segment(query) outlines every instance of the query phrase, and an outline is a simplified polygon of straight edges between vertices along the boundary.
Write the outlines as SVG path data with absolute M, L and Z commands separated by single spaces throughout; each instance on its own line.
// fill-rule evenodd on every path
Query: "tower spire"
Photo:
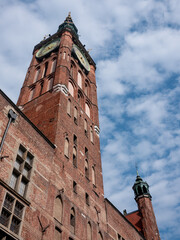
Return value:
M 64 21 L 61 25 L 60 24 L 57 32 L 60 32 L 64 30 L 65 29 L 69 31 L 71 31 L 71 33 L 73 33 L 77 38 L 78 36 L 78 30 L 73 22 L 71 15 L 71 12 L 69 12 L 68 15 Z

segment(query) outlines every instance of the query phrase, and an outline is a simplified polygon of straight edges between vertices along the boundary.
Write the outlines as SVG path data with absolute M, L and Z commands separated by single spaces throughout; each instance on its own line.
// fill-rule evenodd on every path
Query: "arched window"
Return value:
M 39 66 L 36 70 L 33 82 L 36 82 L 38 79 L 40 72 L 40 68 Z
M 60 196 L 59 196 L 55 198 L 55 203 L 54 212 L 54 216 L 61 224 L 62 222 L 63 208 L 63 204 L 62 200 Z
M 98 235 L 98 240 L 103 240 L 103 238 L 101 232 L 99 232 Z
M 90 140 L 93 144 L 93 129 L 91 125 L 90 128 Z
M 87 158 L 85 161 L 85 177 L 89 179 L 89 166 Z
M 86 102 L 85 104 L 85 113 L 86 113 L 89 118 L 90 116 L 90 108 L 88 104 Z
M 43 76 L 41 77 L 45 77 L 47 74 L 48 66 L 48 62 L 46 62 L 44 67 Z
M 69 157 L 69 142 L 68 138 L 65 139 L 64 150 L 64 155 L 67 157 Z
M 71 101 L 72 100 L 68 99 L 67 104 L 67 115 L 68 113 L 71 117 Z
M 78 119 L 78 111 L 76 107 L 74 107 L 74 123 L 78 124 L 77 123 Z
M 77 164 L 77 152 L 76 147 L 73 147 L 73 164 L 76 168 Z
M 92 170 L 92 181 L 93 185 L 96 185 L 96 178 L 95 171 L 95 167 L 93 165 Z
M 69 92 L 74 98 L 74 88 L 71 82 L 69 81 L 68 86 Z
M 85 118 L 84 123 L 84 130 L 86 137 L 88 134 L 88 129 L 87 124 L 87 120 Z
M 51 66 L 51 73 L 55 72 L 57 60 L 56 58 L 54 59 L 53 60 Z
M 87 227 L 87 240 L 92 240 L 92 231 L 90 222 L 88 222 Z
M 78 70 L 77 82 L 80 88 L 81 87 L 82 89 L 82 75 Z
M 75 233 L 75 212 L 74 208 L 71 208 L 70 217 L 70 229 L 72 233 Z

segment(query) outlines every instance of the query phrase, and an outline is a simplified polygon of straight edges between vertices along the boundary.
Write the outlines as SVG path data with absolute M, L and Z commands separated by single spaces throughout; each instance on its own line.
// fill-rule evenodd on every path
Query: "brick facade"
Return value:
M 16 106 L 4 93 L 0 91 L 0 137 L 3 137 L 8 121 L 8 112 L 11 108 L 17 115 L 17 119 L 11 123 L 6 136 L 1 154 L 0 189 L 0 239 L 21 239 L 25 240 L 38 239 L 48 240 L 59 239 L 67 240 L 72 239 L 89 239 L 93 240 L 100 239 L 116 239 L 139 240 L 144 238 L 140 231 L 107 200 L 104 196 L 99 137 L 99 127 L 97 93 L 95 75 L 95 64 L 72 30 L 66 26 L 62 30 L 35 46 L 32 59 Z M 39 60 L 35 55 L 41 47 L 58 38 L 60 39 L 60 46 Z M 73 44 L 77 45 L 90 64 L 90 71 L 86 70 L 78 59 L 72 53 Z M 78 72 L 81 72 L 82 86 L 78 86 Z M 74 95 L 70 94 L 69 83 L 73 85 Z M 73 26 L 70 17 L 64 22 Z M 67 112 L 68 100 L 70 104 L 70 112 Z M 52 72 L 53 61 L 57 64 Z M 77 110 L 76 119 L 74 114 L 75 106 Z M 65 155 L 66 141 L 68 146 Z M 17 212 L 20 214 L 18 218 Z

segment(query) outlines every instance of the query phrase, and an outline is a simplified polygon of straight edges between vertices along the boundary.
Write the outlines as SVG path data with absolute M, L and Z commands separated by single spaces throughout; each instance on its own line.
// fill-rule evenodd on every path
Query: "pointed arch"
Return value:
M 74 123 L 76 123 L 77 125 L 78 121 L 78 112 L 77 107 L 74 107 Z
M 61 223 L 62 223 L 63 209 L 63 202 L 61 196 L 57 196 L 55 199 L 54 212 L 54 216 L 56 219 L 57 220 Z
M 93 144 L 94 137 L 93 139 L 93 128 L 94 127 L 90 126 L 90 140 Z

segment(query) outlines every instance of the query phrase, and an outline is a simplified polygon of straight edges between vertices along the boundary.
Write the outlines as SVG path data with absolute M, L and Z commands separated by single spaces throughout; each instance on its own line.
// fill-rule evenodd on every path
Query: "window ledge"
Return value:
M 24 203 L 29 206 L 31 203 L 17 192 L 13 189 L 6 183 L 1 179 L 0 180 L 0 185 L 1 185 L 6 189 L 12 194 L 22 201 Z

